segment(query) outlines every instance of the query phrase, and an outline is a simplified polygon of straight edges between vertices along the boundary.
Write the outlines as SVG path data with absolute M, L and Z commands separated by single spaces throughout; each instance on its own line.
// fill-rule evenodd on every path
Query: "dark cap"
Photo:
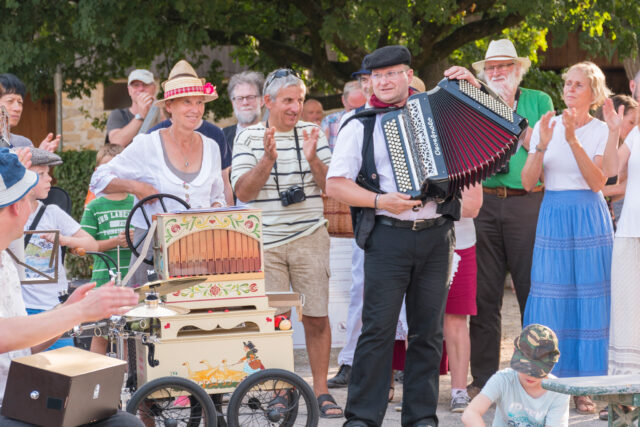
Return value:
M 54 153 L 41 149 L 33 147 L 29 147 L 32 155 L 31 160 L 31 166 L 41 166 L 39 165 L 48 166 L 54 166 L 61 165 L 63 162 L 60 156 Z
M 359 70 L 352 73 L 351 75 L 352 79 L 356 79 L 361 75 L 370 75 L 371 71 L 366 68 L 365 65 L 366 57 L 370 55 L 367 55 L 363 61 Z
M 558 360 L 560 355 L 556 334 L 549 328 L 545 326 L 537 324 L 531 324 L 526 327 L 514 342 L 515 347 L 513 356 L 511 360 L 511 367 L 518 372 L 538 378 L 542 378 L 549 374 Z
M 380 48 L 371 53 L 364 58 L 363 64 L 366 69 L 371 70 L 402 64 L 411 65 L 411 54 L 405 46 L 399 45 L 392 45 Z

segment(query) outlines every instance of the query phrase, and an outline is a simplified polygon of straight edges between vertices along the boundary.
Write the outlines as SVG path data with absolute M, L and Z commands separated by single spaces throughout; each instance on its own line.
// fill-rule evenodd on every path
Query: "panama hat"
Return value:
M 212 101 L 218 98 L 215 86 L 210 83 L 205 83 L 205 78 L 199 78 L 191 65 L 186 60 L 180 60 L 172 69 L 167 80 L 162 83 L 164 94 L 164 98 L 154 103 L 161 106 L 167 100 L 181 97 L 194 96 L 204 96 L 204 102 Z
M 515 47 L 511 41 L 506 39 L 497 40 L 491 41 L 485 55 L 485 59 L 480 61 L 474 62 L 472 66 L 476 72 L 481 73 L 484 69 L 484 65 L 486 61 L 492 61 L 513 60 L 519 62 L 524 72 L 527 71 L 531 64 L 530 58 L 522 57 L 518 57 Z

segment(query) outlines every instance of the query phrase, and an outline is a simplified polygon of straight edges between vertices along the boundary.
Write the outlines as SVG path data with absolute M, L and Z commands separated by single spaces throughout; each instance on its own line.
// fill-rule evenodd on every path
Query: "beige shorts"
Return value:
M 285 292 L 292 290 L 305 296 L 305 304 L 303 308 L 303 314 L 312 317 L 321 317 L 328 316 L 329 285 L 330 269 L 329 265 L 330 239 L 326 226 L 321 226 L 311 234 L 297 239 L 289 243 L 264 250 L 265 264 L 265 283 L 267 292 Z M 279 314 L 289 310 L 279 310 Z

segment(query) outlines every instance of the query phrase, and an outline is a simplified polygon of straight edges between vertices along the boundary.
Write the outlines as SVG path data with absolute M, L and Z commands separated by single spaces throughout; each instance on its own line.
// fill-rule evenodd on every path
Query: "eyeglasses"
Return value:
M 379 81 L 380 80 L 384 77 L 388 80 L 392 80 L 396 78 L 401 74 L 406 72 L 406 70 L 399 70 L 395 71 L 389 71 L 385 73 L 372 73 L 371 75 L 371 79 L 375 81 Z
M 292 75 L 298 78 L 299 78 L 299 74 L 295 71 L 291 69 L 285 68 L 281 69 L 279 69 L 272 73 L 266 82 L 265 87 L 265 89 L 268 88 L 273 81 L 278 78 L 282 78 L 287 76 Z
M 249 102 L 254 102 L 258 97 L 258 95 L 250 95 L 246 96 L 237 96 L 230 99 L 234 102 L 241 103 L 245 101 L 245 100 Z
M 515 65 L 515 62 L 511 62 L 509 63 L 496 65 L 494 66 L 485 67 L 484 69 L 485 73 L 492 73 L 496 71 L 503 71 Z

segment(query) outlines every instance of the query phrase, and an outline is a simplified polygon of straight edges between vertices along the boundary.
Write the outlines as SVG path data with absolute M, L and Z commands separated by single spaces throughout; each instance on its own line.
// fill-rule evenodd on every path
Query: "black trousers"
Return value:
M 520 310 L 521 322 L 530 288 L 532 257 L 539 209 L 543 196 L 543 191 L 520 196 L 513 196 L 502 199 L 494 195 L 484 194 L 483 205 L 475 221 L 477 240 L 476 253 L 478 270 L 477 275 L 477 315 L 470 318 L 471 363 L 471 373 L 473 377 L 473 385 L 482 388 L 491 376 L 499 369 L 501 338 L 501 311 L 504 292 L 504 283 L 507 270 L 511 273 Z
M 447 293 L 451 258 L 455 241 L 452 222 L 448 221 L 443 225 L 417 231 L 376 224 L 365 248 L 364 273 L 365 277 L 362 319 L 363 325 L 355 352 L 345 411 L 347 422 L 358 420 L 372 426 L 381 426 L 388 402 L 394 340 L 398 318 L 405 295 L 408 326 L 408 347 L 404 373 L 402 425 L 409 426 L 422 419 L 432 419 L 437 423 L 436 413 L 439 385 L 439 367 L 442 349 L 442 326 Z

